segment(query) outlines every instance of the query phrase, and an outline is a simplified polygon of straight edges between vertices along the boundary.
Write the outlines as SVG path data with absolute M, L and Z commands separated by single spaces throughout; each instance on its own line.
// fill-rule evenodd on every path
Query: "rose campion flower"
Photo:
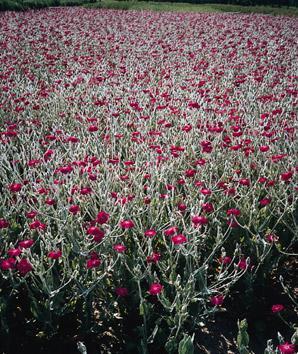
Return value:
M 279 347 L 277 347 L 279 351 L 283 354 L 292 354 L 296 353 L 296 350 L 295 345 L 287 342 L 284 343 L 277 346 Z
M 177 245 L 187 242 L 187 238 L 182 234 L 178 234 L 178 235 L 172 237 L 171 240 L 174 244 L 175 245 Z
M 87 233 L 88 235 L 92 235 L 95 242 L 101 242 L 104 237 L 105 234 L 104 231 L 95 226 L 92 226 L 88 228 Z
M 267 242 L 271 243 L 278 242 L 279 238 L 279 237 L 274 234 L 268 234 L 266 237 Z
M 217 295 L 210 298 L 211 305 L 212 304 L 214 306 L 220 306 L 222 305 L 224 300 L 224 296 L 222 295 Z
M 16 268 L 15 267 L 15 262 L 16 262 L 14 258 L 10 258 L 6 259 L 0 261 L 0 266 L 1 270 L 6 271 L 12 269 Z
M 22 184 L 18 183 L 14 183 L 9 186 L 9 190 L 14 193 L 16 193 L 20 191 L 21 191 L 22 187 Z
M 30 239 L 25 240 L 21 241 L 18 244 L 18 245 L 20 248 L 20 249 L 24 248 L 27 249 L 31 247 L 34 243 L 34 240 Z
M 243 258 L 238 262 L 237 266 L 241 269 L 244 270 L 248 267 L 247 262 L 245 258 Z
M 260 206 L 263 207 L 271 203 L 271 199 L 269 198 L 264 198 L 260 200 L 259 203 Z
M 74 215 L 77 215 L 80 211 L 80 207 L 77 205 L 71 205 L 69 208 L 69 212 Z
M 207 213 L 210 213 L 214 211 L 214 208 L 212 203 L 203 203 L 202 206 L 203 211 Z
M 125 252 L 127 248 L 125 245 L 121 244 L 117 244 L 113 246 L 113 248 L 116 252 L 121 253 Z
M 250 180 L 246 178 L 243 178 L 239 180 L 239 184 L 243 186 L 250 186 Z
M 195 226 L 200 225 L 204 225 L 208 224 L 208 218 L 204 216 L 198 216 L 196 215 L 192 217 L 192 222 Z
M 230 264 L 232 260 L 231 257 L 227 256 L 223 257 L 220 257 L 219 259 L 219 263 L 226 265 Z
M 210 189 L 206 188 L 202 188 L 200 192 L 204 195 L 209 196 L 213 193 L 212 192 Z
M 32 271 L 33 268 L 31 264 L 27 259 L 23 258 L 18 262 L 16 267 L 19 272 L 21 276 L 24 276 L 31 271 Z
M 147 237 L 151 238 L 155 236 L 156 236 L 157 233 L 156 232 L 154 229 L 149 229 L 145 231 L 144 235 Z
M 161 256 L 161 254 L 159 253 L 153 252 L 151 255 L 146 257 L 147 264 L 148 263 L 155 263 L 155 264 L 160 260 Z
M 164 234 L 167 236 L 171 236 L 178 232 L 178 227 L 174 226 L 169 228 L 165 230 L 164 229 Z
M 231 216 L 236 216 L 236 217 L 240 216 L 241 212 L 240 210 L 235 208 L 232 208 L 227 210 L 227 215 L 229 216 L 233 215 Z
M 183 213 L 184 212 L 186 211 L 187 207 L 184 203 L 179 203 L 177 206 L 179 211 Z
M 17 248 L 11 248 L 13 249 L 9 249 L 7 252 L 7 254 L 11 257 L 15 257 L 19 256 L 22 252 L 21 249 Z
M 163 290 L 163 286 L 159 283 L 153 283 L 150 285 L 149 292 L 152 295 L 158 295 Z
M 10 225 L 8 221 L 4 219 L 0 219 L 0 229 L 10 228 L 9 227 Z
M 133 221 L 131 220 L 122 220 L 120 223 L 120 227 L 123 229 L 130 229 L 134 227 L 135 226 Z
M 284 181 L 289 181 L 292 177 L 294 173 L 291 171 L 287 171 L 289 172 L 285 172 L 280 175 L 281 180 Z
M 29 219 L 34 219 L 37 214 L 37 212 L 33 211 L 28 212 L 26 213 L 26 217 Z
M 101 263 L 101 260 L 96 252 L 91 252 L 90 255 L 90 259 L 87 260 L 86 265 L 87 269 L 90 269 L 98 267 Z
M 102 225 L 108 222 L 109 218 L 110 218 L 110 214 L 109 214 L 104 211 L 100 211 L 97 215 L 96 221 L 101 225 Z
M 46 228 L 46 224 L 42 223 L 38 220 L 37 220 L 33 221 L 33 222 L 29 224 L 29 228 L 32 230 L 45 230 Z
M 61 250 L 57 250 L 55 251 L 50 251 L 48 254 L 48 258 L 55 259 L 53 260 L 58 259 L 62 257 L 62 252 Z
M 117 296 L 121 297 L 125 297 L 128 296 L 128 289 L 124 287 L 119 287 L 115 289 L 115 291 L 117 295 Z
M 276 304 L 271 307 L 272 313 L 277 313 L 283 311 L 285 309 L 284 305 L 280 304 Z

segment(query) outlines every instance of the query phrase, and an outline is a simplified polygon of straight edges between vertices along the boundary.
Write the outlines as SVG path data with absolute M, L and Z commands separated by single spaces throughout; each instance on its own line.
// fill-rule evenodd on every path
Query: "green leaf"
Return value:
M 194 352 L 194 344 L 193 346 L 194 334 L 191 338 L 189 335 L 184 334 L 184 335 L 183 339 L 179 342 L 178 353 L 179 354 L 193 354 Z

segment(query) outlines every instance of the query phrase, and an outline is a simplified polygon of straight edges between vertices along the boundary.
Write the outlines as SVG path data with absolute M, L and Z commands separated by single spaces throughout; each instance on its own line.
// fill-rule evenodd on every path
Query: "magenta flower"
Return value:
M 109 218 L 110 218 L 110 214 L 109 214 L 104 211 L 100 211 L 97 215 L 96 221 L 101 225 L 102 225 L 108 222 Z
M 211 305 L 212 304 L 214 306 L 220 306 L 222 305 L 224 300 L 224 296 L 222 295 L 217 295 L 210 298 Z
M 134 227 L 135 226 L 133 221 L 131 220 L 122 220 L 120 223 L 120 227 L 123 229 L 130 229 Z
M 19 272 L 21 276 L 24 276 L 31 271 L 32 271 L 33 268 L 31 264 L 27 259 L 23 258 L 18 263 L 16 267 Z
M 121 253 L 125 252 L 127 248 L 125 245 L 121 244 L 117 244 L 113 246 L 113 248 L 116 252 Z
M 9 227 L 10 225 L 8 221 L 4 219 L 0 219 L 0 229 L 4 229 Z
M 271 307 L 272 313 L 277 313 L 283 311 L 285 307 L 283 306 L 285 305 L 280 304 L 276 304 Z
M 22 187 L 22 184 L 18 183 L 14 183 L 9 186 L 9 190 L 14 193 L 16 193 L 20 191 L 21 191 Z
M 149 229 L 145 231 L 144 235 L 147 237 L 151 238 L 155 236 L 156 236 L 157 233 L 156 232 L 154 229 Z
M 124 287 L 119 287 L 115 289 L 115 291 L 117 295 L 117 296 L 121 297 L 125 297 L 128 296 L 128 289 Z
M 227 210 L 227 215 L 229 216 L 233 216 L 237 217 L 240 216 L 241 212 L 240 210 L 235 208 L 232 208 Z
M 58 259 L 58 258 L 62 257 L 62 252 L 61 250 L 58 250 L 54 251 L 50 251 L 48 254 L 48 258 L 54 259 Z
M 20 249 L 24 248 L 27 249 L 31 247 L 34 243 L 34 240 L 30 239 L 28 239 L 26 240 L 20 241 L 18 245 L 20 248 Z
M 92 226 L 88 228 L 87 233 L 88 235 L 92 235 L 95 242 L 101 242 L 104 237 L 105 234 L 104 231 L 99 228 L 95 226 Z
M 174 226 L 169 228 L 165 230 L 164 229 L 164 234 L 167 236 L 171 236 L 178 232 L 178 227 Z
M 74 215 L 78 214 L 80 211 L 80 207 L 77 205 L 71 205 L 69 208 L 69 212 L 73 214 Z
M 192 217 L 192 222 L 195 226 L 200 225 L 200 226 L 208 224 L 208 218 L 204 216 L 198 216 L 196 215 Z
M 296 353 L 296 350 L 295 345 L 287 342 L 284 343 L 277 346 L 279 347 L 277 347 L 282 354 L 292 354 Z
M 178 234 L 178 235 L 172 237 L 171 239 L 175 246 L 176 245 L 177 245 L 187 242 L 187 238 L 182 234 Z
M 159 283 L 153 283 L 150 285 L 149 292 L 152 295 L 158 295 L 163 290 L 163 286 Z
M 88 269 L 96 268 L 97 267 L 101 264 L 101 260 L 96 252 L 91 252 L 90 255 L 90 259 L 88 259 L 86 265 Z
M 203 203 L 202 206 L 203 211 L 207 212 L 205 213 L 210 213 L 214 211 L 214 208 L 212 203 Z
M 159 253 L 153 252 L 151 255 L 146 257 L 147 264 L 148 263 L 155 263 L 155 264 L 160 260 L 161 256 L 161 254 Z

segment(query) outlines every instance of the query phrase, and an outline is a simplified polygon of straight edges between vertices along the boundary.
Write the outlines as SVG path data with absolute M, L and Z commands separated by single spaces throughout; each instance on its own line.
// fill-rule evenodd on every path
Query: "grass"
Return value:
M 192 12 L 202 13 L 206 12 L 210 13 L 214 12 L 218 13 L 225 12 L 254 13 L 261 13 L 273 15 L 298 16 L 298 7 L 293 7 L 253 6 L 229 5 L 227 4 L 201 4 L 183 3 L 165 2 L 143 1 L 130 0 L 126 1 L 120 0 L 104 0 L 96 2 L 91 0 L 0 0 L 0 11 L 11 10 L 18 11 L 32 8 L 35 9 L 53 6 L 78 6 L 82 5 L 89 8 L 100 8 L 126 10 L 136 10 L 140 11 L 144 10 L 151 11 L 169 11 Z
M 110 9 L 133 10 L 163 11 L 200 12 L 228 12 L 251 13 L 262 13 L 276 16 L 280 15 L 289 16 L 298 16 L 298 7 L 288 7 L 258 6 L 242 6 L 238 5 L 216 4 L 201 4 L 181 3 L 142 1 L 127 1 L 107 0 L 103 0 L 100 2 L 83 5 L 89 8 L 105 8 Z

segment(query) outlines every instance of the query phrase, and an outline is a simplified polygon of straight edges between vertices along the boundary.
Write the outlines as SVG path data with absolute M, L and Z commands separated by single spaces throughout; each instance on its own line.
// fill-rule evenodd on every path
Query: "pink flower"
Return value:
M 171 239 L 174 244 L 177 245 L 187 242 L 187 238 L 182 234 L 178 234 L 180 235 L 173 236 Z
M 231 257 L 227 256 L 223 257 L 220 257 L 219 260 L 220 263 L 225 265 L 230 264 L 232 260 Z
M 101 260 L 96 252 L 91 252 L 90 255 L 90 259 L 88 259 L 86 265 L 88 269 L 96 268 L 97 267 L 101 264 Z
M 293 172 L 291 171 L 287 171 L 289 172 L 285 172 L 280 175 L 282 181 L 288 181 L 292 178 L 293 174 Z
M 177 206 L 179 211 L 183 213 L 184 212 L 186 211 L 187 207 L 184 203 L 179 203 Z
M 214 207 L 213 207 L 212 203 L 203 203 L 202 206 L 203 211 L 207 212 L 205 213 L 210 213 L 214 211 Z
M 34 219 L 34 218 L 37 214 L 37 212 L 33 211 L 29 212 L 27 212 L 26 215 L 27 218 L 30 219 Z
M 204 216 L 198 216 L 196 215 L 192 217 L 192 221 L 195 226 L 200 225 L 204 225 L 208 224 L 208 218 Z
M 239 180 L 239 184 L 243 186 L 250 186 L 250 180 L 246 178 L 243 178 Z
M 45 230 L 46 228 L 46 224 L 41 223 L 39 220 L 37 220 L 33 221 L 33 222 L 29 224 L 29 228 L 32 230 Z
M 7 258 L 9 259 L 1 260 L 0 262 L 0 266 L 1 270 L 6 271 L 10 269 L 14 269 L 15 267 L 15 259 L 13 258 Z
M 21 276 L 25 276 L 28 272 L 32 271 L 33 267 L 32 266 L 29 262 L 28 260 L 23 258 L 23 259 L 20 260 L 16 267 L 19 272 Z
M 31 247 L 34 243 L 34 240 L 30 239 L 25 240 L 21 241 L 20 241 L 18 245 L 21 249 L 23 248 L 27 249 Z
M 152 295 L 158 295 L 163 290 L 163 286 L 159 283 L 153 283 L 150 285 L 149 292 Z
M 165 230 L 164 229 L 164 234 L 167 236 L 171 236 L 178 232 L 178 227 L 174 226 L 169 228 Z
M 153 252 L 151 255 L 146 257 L 147 264 L 148 263 L 155 263 L 155 264 L 159 261 L 161 257 L 160 253 Z
M 0 219 L 0 229 L 4 229 L 9 227 L 10 226 L 8 221 L 4 219 Z
M 120 227 L 123 229 L 130 229 L 134 227 L 135 226 L 132 220 L 122 220 L 120 223 Z
M 214 306 L 218 306 L 222 305 L 224 300 L 224 296 L 222 295 L 217 295 L 210 298 L 210 300 L 211 304 Z
M 271 309 L 272 311 L 272 313 L 276 313 L 280 312 L 285 309 L 284 305 L 280 304 L 277 304 L 273 305 Z
M 78 214 L 80 211 L 80 207 L 77 205 L 71 205 L 69 208 L 69 212 L 73 214 L 74 215 Z
M 9 186 L 9 190 L 14 193 L 16 193 L 20 191 L 21 191 L 22 187 L 22 184 L 18 183 L 14 183 Z
M 9 249 L 7 252 L 7 254 L 11 257 L 16 257 L 20 255 L 22 251 L 18 248 L 11 248 L 13 249 Z
M 104 211 L 100 211 L 97 215 L 96 221 L 101 225 L 105 224 L 109 220 L 110 214 L 109 214 Z
M 247 262 L 245 258 L 243 258 L 238 262 L 237 266 L 241 269 L 244 270 L 246 269 L 248 265 L 247 266 Z
M 115 289 L 116 294 L 120 297 L 123 297 L 128 296 L 128 289 L 124 287 L 120 287 Z
M 269 204 L 270 204 L 271 200 L 270 198 L 264 198 L 260 200 L 259 203 L 260 206 L 263 207 Z
M 295 345 L 287 342 L 284 343 L 277 346 L 279 347 L 277 347 L 282 354 L 294 354 L 296 351 Z
M 227 210 L 227 215 L 229 216 L 233 215 L 231 216 L 240 216 L 241 213 L 239 209 L 233 208 Z
M 54 251 L 50 251 L 48 254 L 48 258 L 55 259 L 57 259 L 61 257 L 62 256 L 62 252 L 61 250 L 58 250 Z
M 274 234 L 268 234 L 266 237 L 267 242 L 271 243 L 278 242 L 279 238 L 279 237 Z
M 202 188 L 201 191 L 202 194 L 204 195 L 208 195 L 208 196 L 212 194 L 212 191 L 210 189 L 206 188 Z
M 104 235 L 104 231 L 95 226 L 92 226 L 88 228 L 87 233 L 88 235 L 92 235 L 93 236 L 93 240 L 96 242 L 101 242 L 102 238 L 103 240 Z
M 147 237 L 151 238 L 155 236 L 156 236 L 157 233 L 156 232 L 154 229 L 149 229 L 145 231 L 144 235 Z
M 116 252 L 121 253 L 125 252 L 127 248 L 125 245 L 121 244 L 117 244 L 113 246 L 113 248 Z

